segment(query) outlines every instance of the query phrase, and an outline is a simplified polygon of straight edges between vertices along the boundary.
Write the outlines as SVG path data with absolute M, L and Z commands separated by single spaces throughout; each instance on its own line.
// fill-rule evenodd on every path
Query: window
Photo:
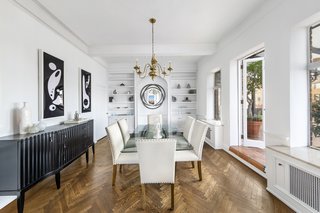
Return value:
M 310 146 L 320 148 L 320 24 L 318 24 L 310 27 L 310 32 L 309 51 L 310 49 L 308 66 L 309 70 L 309 81 L 310 99 L 309 103 L 310 107 Z
M 214 73 L 214 90 L 213 88 L 214 96 L 214 120 L 221 120 L 221 71 L 218 71 Z

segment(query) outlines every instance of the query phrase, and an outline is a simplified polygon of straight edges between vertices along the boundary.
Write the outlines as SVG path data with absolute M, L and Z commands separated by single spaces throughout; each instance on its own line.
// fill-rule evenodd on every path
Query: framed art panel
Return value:
M 91 98 L 91 92 L 92 80 L 91 73 L 86 71 L 82 69 L 80 69 L 80 101 L 81 113 L 91 112 L 91 103 L 92 105 Z
M 49 54 L 39 49 L 39 119 L 44 119 L 57 117 L 64 116 L 64 61 Z

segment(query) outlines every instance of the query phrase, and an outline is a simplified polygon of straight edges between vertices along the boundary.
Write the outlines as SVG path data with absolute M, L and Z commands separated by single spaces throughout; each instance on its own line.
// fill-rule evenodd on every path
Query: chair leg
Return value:
M 191 161 L 192 167 L 193 169 L 194 167 L 194 161 Z
M 171 210 L 175 209 L 174 208 L 174 184 L 171 184 Z
M 116 185 L 115 184 L 117 169 L 117 165 L 113 165 L 113 173 L 112 182 L 112 186 Z
M 120 165 L 119 168 L 119 172 L 122 173 L 123 169 L 123 165 Z
M 146 207 L 146 197 L 145 188 L 145 184 L 141 184 L 142 193 L 143 199 L 142 198 L 143 205 L 143 209 L 147 208 Z
M 197 163 L 198 167 L 199 181 L 202 181 L 202 174 L 201 165 L 201 161 L 198 161 Z

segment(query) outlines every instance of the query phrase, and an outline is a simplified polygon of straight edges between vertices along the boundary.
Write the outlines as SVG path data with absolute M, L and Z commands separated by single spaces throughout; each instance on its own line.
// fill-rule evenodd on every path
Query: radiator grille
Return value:
M 290 166 L 290 194 L 291 194 L 305 203 L 311 207 L 318 212 L 320 212 L 320 178 L 319 178 L 301 170 L 293 166 Z

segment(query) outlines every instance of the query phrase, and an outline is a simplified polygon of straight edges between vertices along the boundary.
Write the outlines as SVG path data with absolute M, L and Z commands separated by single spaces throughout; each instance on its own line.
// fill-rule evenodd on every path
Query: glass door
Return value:
M 254 147 L 265 148 L 264 135 L 264 82 L 264 57 L 256 57 L 242 60 L 241 71 L 241 77 L 240 81 L 241 87 L 240 99 L 241 107 L 241 114 L 240 118 L 241 122 L 241 128 L 240 135 L 242 146 L 247 146 Z

